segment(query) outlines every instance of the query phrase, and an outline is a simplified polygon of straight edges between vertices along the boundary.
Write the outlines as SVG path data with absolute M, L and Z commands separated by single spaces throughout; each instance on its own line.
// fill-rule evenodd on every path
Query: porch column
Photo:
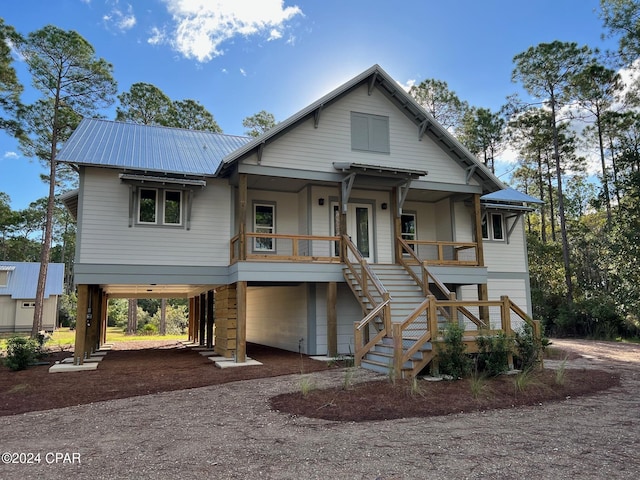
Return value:
M 338 355 L 337 336 L 337 282 L 329 282 L 327 285 L 327 356 L 331 357 L 335 357 Z
M 244 363 L 246 360 L 246 324 L 247 308 L 246 304 L 247 300 L 247 281 L 238 281 L 237 286 L 236 298 L 237 304 L 236 349 L 236 363 Z
M 347 200 L 345 197 L 344 199 L 342 183 L 338 184 L 339 200 L 339 214 L 338 227 L 339 231 L 338 234 L 340 237 L 340 253 L 341 261 L 344 262 L 347 257 L 347 247 L 342 237 L 347 234 L 346 221 L 346 204 Z
M 88 309 L 89 287 L 83 284 L 77 286 L 77 303 L 76 326 L 75 338 L 74 359 L 74 365 L 82 365 L 85 357 L 86 331 L 87 313 Z
M 93 353 L 97 350 L 99 341 L 99 328 L 101 321 L 101 290 L 97 285 L 93 285 L 89 288 L 91 311 L 91 319 L 87 329 L 87 340 L 86 349 L 89 355 Z
M 475 226 L 475 238 L 477 246 L 477 261 L 479 266 L 484 266 L 483 240 L 482 235 L 482 217 L 480 199 L 480 194 L 474 194 L 473 198 Z M 486 283 L 482 283 L 477 285 L 478 299 L 484 301 L 488 300 L 488 287 Z M 480 319 L 486 323 L 489 327 L 489 310 L 485 307 L 480 307 Z
M 206 330 L 205 332 L 206 324 L 206 294 L 200 294 L 199 301 L 199 345 L 204 347 L 206 338 L 205 336 Z
M 392 209 L 393 221 L 393 243 L 395 255 L 395 262 L 399 263 L 402 256 L 402 248 L 397 240 L 401 235 L 401 208 L 398 201 L 399 195 L 398 187 L 393 187 L 392 192 L 391 205 Z
M 239 250 L 238 254 L 240 262 L 246 260 L 247 245 L 246 238 L 246 229 L 247 207 L 247 174 L 239 174 L 239 182 L 238 186 L 239 190 L 239 217 L 238 215 L 239 223 L 238 229 L 239 235 Z
M 193 342 L 198 344 L 199 340 L 199 329 L 200 307 L 200 299 L 198 295 L 193 298 L 194 307 L 193 316 Z
M 213 348 L 214 341 L 213 340 L 214 313 L 214 290 L 207 291 L 207 312 L 206 335 L 206 345 L 208 349 Z

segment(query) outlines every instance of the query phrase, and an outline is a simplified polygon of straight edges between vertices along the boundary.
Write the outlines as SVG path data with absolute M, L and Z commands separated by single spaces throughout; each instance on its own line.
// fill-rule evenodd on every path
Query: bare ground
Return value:
M 265 478 L 290 479 L 341 478 L 368 479 L 473 478 L 637 478 L 640 471 L 640 346 L 634 345 L 554 339 L 555 347 L 582 355 L 567 362 L 567 380 L 585 369 L 605 372 L 605 378 L 620 375 L 620 384 L 597 394 L 569 398 L 522 407 L 435 416 L 361 422 L 340 422 L 282 413 L 271 409 L 271 399 L 285 392 L 300 392 L 301 374 L 240 381 L 7 416 L 1 418 L 0 452 L 40 453 L 40 463 L 0 465 L 0 478 Z M 304 374 L 318 387 L 342 385 L 346 371 L 324 367 L 317 372 Z M 355 383 L 378 379 L 376 375 L 358 369 L 351 380 Z M 68 393 L 82 387 L 84 371 L 75 383 L 67 384 Z M 55 453 L 68 454 L 68 463 L 55 462 Z M 120 386 L 130 383 L 124 370 L 119 378 Z M 560 360 L 546 360 L 546 367 L 558 367 Z M 97 370 L 107 368 L 109 358 Z

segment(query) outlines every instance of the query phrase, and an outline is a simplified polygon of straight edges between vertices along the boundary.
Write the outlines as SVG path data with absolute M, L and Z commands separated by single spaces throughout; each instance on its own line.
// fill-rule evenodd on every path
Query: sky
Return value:
M 65 30 L 77 30 L 94 48 L 97 56 L 111 63 L 119 94 L 129 90 L 133 83 L 142 82 L 155 85 L 173 100 L 195 99 L 212 113 L 225 134 L 245 134 L 241 120 L 262 110 L 273 113 L 280 122 L 377 63 L 405 88 L 429 78 L 445 81 L 453 92 L 473 106 L 499 110 L 508 95 L 520 91 L 519 85 L 511 82 L 514 56 L 539 43 L 560 40 L 602 49 L 616 47 L 614 40 L 601 38 L 604 31 L 599 14 L 599 0 L 397 0 L 207 0 L 0 0 L 0 17 L 24 36 L 50 23 Z M 47 195 L 47 187 L 39 178 L 45 170 L 36 159 L 24 158 L 16 141 L 0 131 L 0 191 L 9 194 L 13 210 L 24 209 L 33 201 Z M 23 64 L 18 57 L 13 63 L 25 88 L 22 101 L 29 104 L 39 97 Z M 109 119 L 114 119 L 117 100 L 111 108 L 98 112 Z M 497 173 L 506 176 L 511 159 L 505 157 Z

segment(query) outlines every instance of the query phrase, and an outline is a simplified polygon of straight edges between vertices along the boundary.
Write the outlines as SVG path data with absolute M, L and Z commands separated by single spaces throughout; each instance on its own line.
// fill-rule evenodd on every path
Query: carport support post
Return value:
M 327 286 L 327 357 L 336 357 L 338 353 L 337 342 L 337 310 L 336 306 L 337 300 L 337 282 L 329 282 Z
M 247 300 L 247 281 L 238 281 L 236 287 L 237 316 L 236 337 L 236 363 L 242 363 L 246 362 L 246 324 L 247 310 L 246 306 Z
M 101 316 L 102 320 L 101 324 L 100 341 L 99 348 L 106 343 L 106 339 L 108 322 L 108 295 L 102 291 L 102 305 Z
M 188 341 L 194 341 L 194 297 L 190 297 L 188 300 Z
M 77 304 L 76 327 L 75 339 L 74 358 L 74 364 L 79 365 L 83 364 L 85 354 L 86 326 L 89 290 L 87 285 L 77 285 Z
M 213 340 L 214 313 L 214 291 L 210 289 L 207 293 L 207 313 L 206 336 L 206 345 L 208 349 L 213 348 L 214 341 Z
M 199 345 L 204 347 L 205 343 L 205 338 L 206 316 L 206 295 L 204 294 L 200 294 L 199 301 Z

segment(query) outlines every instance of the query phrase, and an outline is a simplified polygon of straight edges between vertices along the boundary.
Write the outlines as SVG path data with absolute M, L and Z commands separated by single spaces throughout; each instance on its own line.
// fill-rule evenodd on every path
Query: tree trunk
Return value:
M 159 334 L 162 335 L 166 335 L 166 300 L 164 297 L 161 301 L 161 308 L 159 326 Z
M 607 226 L 610 227 L 612 221 L 611 202 L 608 182 L 608 178 L 606 166 L 603 139 L 600 117 L 599 107 L 597 105 L 596 110 L 596 123 L 598 136 L 602 173 L 602 181 L 606 203 L 607 219 Z
M 538 184 L 540 200 L 544 202 L 545 195 L 544 192 L 544 181 L 542 167 L 542 154 L 540 150 L 538 150 Z M 541 240 L 543 244 L 547 244 L 546 225 L 546 211 L 545 204 L 543 203 L 540 210 L 541 224 Z

